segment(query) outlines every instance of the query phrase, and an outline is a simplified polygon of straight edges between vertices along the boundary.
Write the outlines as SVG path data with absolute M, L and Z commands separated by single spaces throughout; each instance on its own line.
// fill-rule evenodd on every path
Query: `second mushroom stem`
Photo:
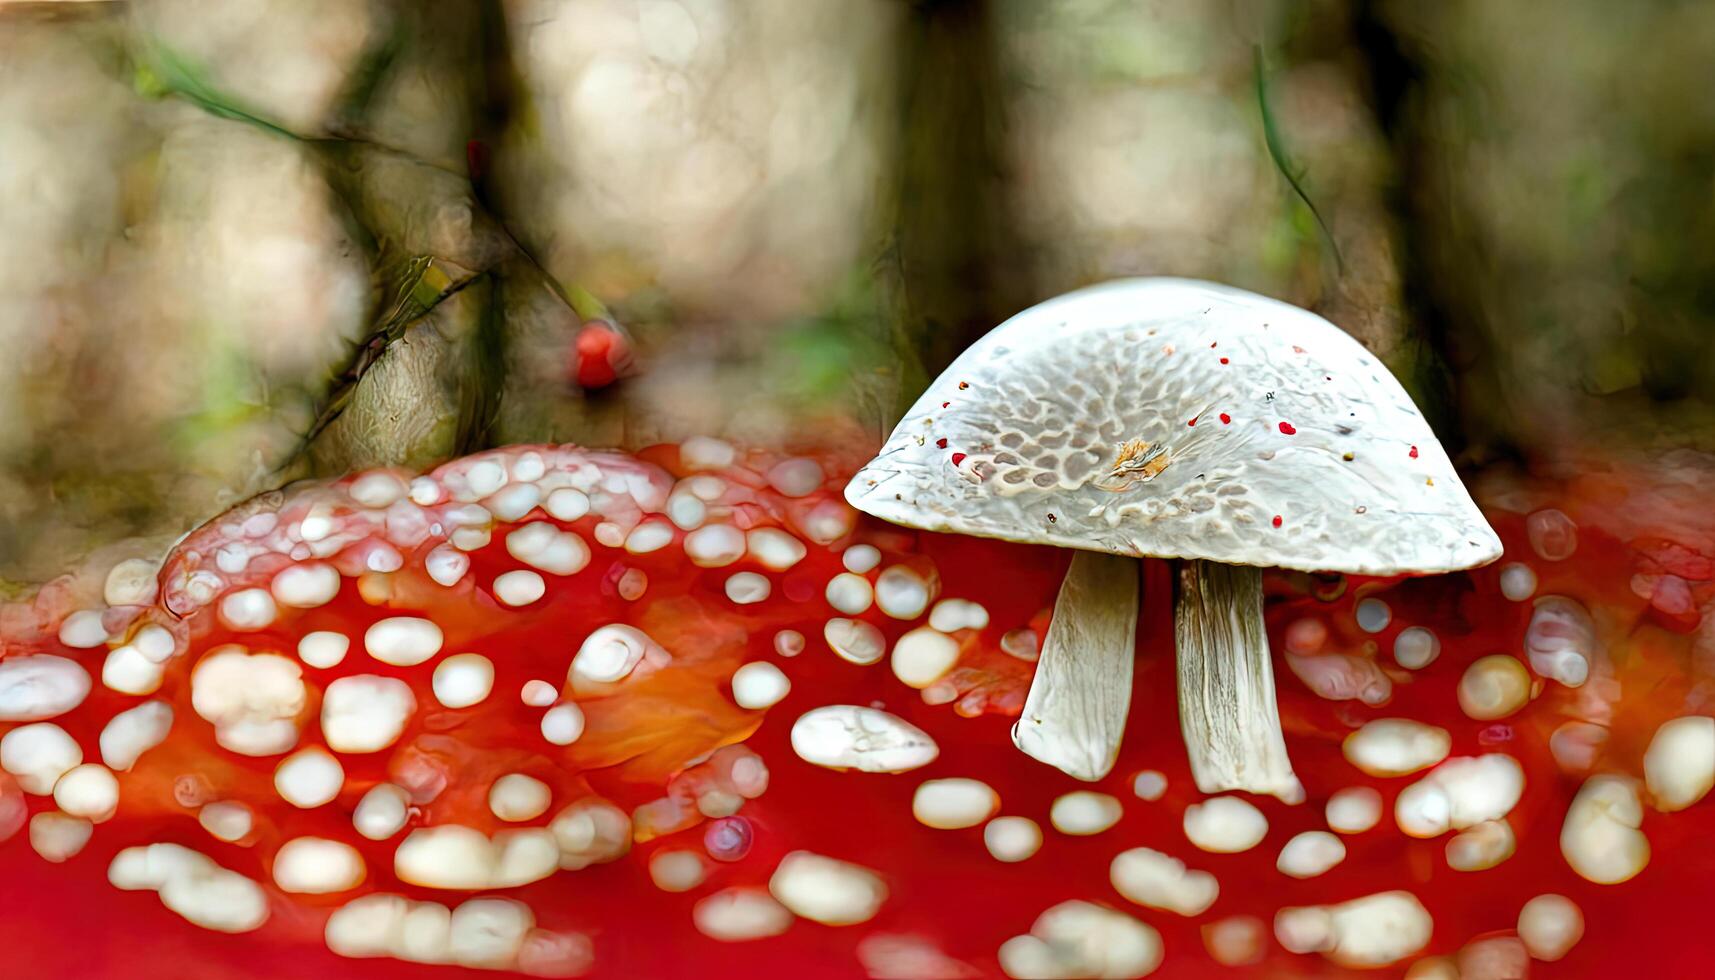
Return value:
M 1271 657 L 1262 614 L 1262 574 L 1259 568 L 1188 559 L 1181 566 L 1175 616 L 1180 723 L 1194 780 L 1202 793 L 1236 790 L 1275 796 L 1289 803 L 1301 802 L 1305 794 L 1288 758 L 1277 709 Z
M 1026 754 L 1081 780 L 1096 781 L 1108 774 L 1117 758 L 1131 699 L 1138 605 L 1138 559 L 1086 551 L 1074 553 L 1059 593 L 1022 714 L 1013 731 L 1014 744 Z

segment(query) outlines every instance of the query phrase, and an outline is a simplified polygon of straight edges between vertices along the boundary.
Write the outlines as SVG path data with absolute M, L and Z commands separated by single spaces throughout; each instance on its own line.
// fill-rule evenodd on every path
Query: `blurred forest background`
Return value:
M 121 3 L 0 3 L 0 600 L 85 559 L 157 555 L 181 532 L 238 500 L 292 479 L 383 463 L 419 467 L 484 445 L 544 440 L 637 446 L 705 431 L 785 445 L 845 440 L 867 450 L 921 385 L 974 337 L 1031 302 L 1108 277 L 1165 273 L 1223 280 L 1318 310 L 1390 363 L 1464 463 L 1567 466 L 1592 446 L 1646 454 L 1707 449 L 1715 312 L 1715 5 L 1668 0 L 420 0 L 134 0 Z M 637 376 L 586 392 L 567 368 L 584 320 L 606 316 L 629 330 Z

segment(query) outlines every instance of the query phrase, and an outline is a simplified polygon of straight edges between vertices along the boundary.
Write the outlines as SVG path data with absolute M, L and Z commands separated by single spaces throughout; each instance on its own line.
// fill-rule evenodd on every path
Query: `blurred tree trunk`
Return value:
M 1383 2 L 1377 7 L 1401 49 L 1406 79 L 1396 125 L 1401 159 L 1407 168 L 1411 225 L 1426 294 L 1439 306 L 1462 392 L 1465 429 L 1489 453 L 1571 458 L 1583 447 L 1651 455 L 1673 446 L 1709 448 L 1715 420 L 1707 394 L 1715 380 L 1715 251 L 1715 201 L 1709 194 L 1709 174 L 1715 170 L 1715 105 L 1707 96 L 1709 63 L 1715 56 L 1715 9 L 1696 4 L 1627 4 L 1574 0 L 1548 8 L 1525 4 Z

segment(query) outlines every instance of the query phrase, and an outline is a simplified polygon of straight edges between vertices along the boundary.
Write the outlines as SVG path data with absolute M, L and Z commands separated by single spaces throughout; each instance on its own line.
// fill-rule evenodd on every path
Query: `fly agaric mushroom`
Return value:
M 1359 604 L 1386 601 L 1396 630 L 1435 628 L 1448 646 L 1387 709 L 1282 690 L 1282 718 L 1305 780 L 1343 844 L 1303 827 L 1275 801 L 1199 800 L 1181 760 L 1160 758 L 1171 726 L 1137 725 L 1103 794 L 992 751 L 994 718 L 1021 708 L 1041 614 L 1063 577 L 1037 550 L 975 537 L 910 532 L 856 515 L 836 498 L 846 484 L 837 460 L 786 460 L 707 439 L 626 455 L 547 446 L 490 451 L 419 477 L 381 471 L 287 488 L 214 519 L 167 556 L 160 588 L 106 609 L 98 592 L 45 587 L 29 605 L 0 608 L 0 877 L 27 902 L 0 920 L 8 967 L 19 976 L 69 976 L 93 956 L 175 964 L 186 943 L 153 905 L 204 929 L 246 933 L 194 945 L 198 972 L 212 977 L 407 976 L 425 961 L 546 976 L 666 976 L 730 963 L 751 973 L 836 970 L 842 958 L 879 976 L 933 975 L 1210 973 L 1212 961 L 1263 975 L 1327 974 L 1306 956 L 1367 968 L 1412 955 L 1431 925 L 1436 954 L 1415 959 L 1407 975 L 1470 967 L 1516 924 L 1524 951 L 1583 975 L 1666 974 L 1685 956 L 1688 922 L 1639 897 L 1701 898 L 1715 878 L 1708 717 L 1695 705 L 1694 638 L 1645 628 L 1623 542 L 1579 510 L 1581 550 L 1542 571 L 1544 588 L 1575 596 L 1592 628 L 1572 645 L 1592 667 L 1583 686 L 1550 685 L 1501 724 L 1467 717 L 1454 694 L 1464 663 L 1485 650 L 1536 650 L 1540 623 L 1500 590 L 1497 569 L 1424 580 L 1354 582 L 1343 600 L 1271 575 L 1270 629 L 1324 618 L 1324 642 L 1354 645 L 1369 635 Z M 871 575 L 888 602 L 851 615 L 875 635 L 825 634 L 827 584 L 842 574 Z M 925 627 L 952 641 L 958 662 L 934 685 L 854 654 L 860 646 L 921 652 Z M 1589 780 L 1538 777 L 1567 716 L 1612 735 L 1590 744 Z M 275 598 L 273 621 L 222 615 L 226 596 L 259 588 Z M 543 597 L 519 607 L 501 601 L 501 576 L 525 569 L 544 578 Z M 773 664 L 791 683 L 746 707 L 744 664 Z M 1463 831 L 1426 849 L 1380 818 L 1385 792 L 1419 833 Z M 768 597 L 741 603 L 725 584 L 745 572 L 772 582 Z M 900 590 L 900 567 L 936 583 L 934 611 Z M 1526 546 L 1524 513 L 1496 517 L 1512 554 Z M 277 655 L 303 663 L 296 675 L 255 658 Z M 105 676 L 112 656 L 149 667 Z M 1362 724 L 1339 755 L 1330 735 Z M 1139 687 L 1166 714 L 1170 691 Z M 348 957 L 395 957 L 407 964 L 352 964 Z M 1460 872 L 1425 875 L 1425 856 Z M 1350 845 L 1338 870 L 1312 873 Z M 538 724 L 557 711 L 574 727 Z
M 1422 415 L 1381 362 L 1337 327 L 1302 309 L 1229 287 L 1178 279 L 1136 279 L 1103 284 L 1049 300 L 1010 318 L 958 357 L 914 404 L 880 452 L 848 485 L 846 499 L 860 510 L 904 526 L 1079 548 L 1066 576 L 1014 742 L 1028 754 L 1082 780 L 1100 780 L 1114 764 L 1127 713 L 1138 603 L 1135 557 L 1182 558 L 1176 612 L 1180 721 L 1196 784 L 1205 793 L 1236 790 L 1302 799 L 1279 725 L 1269 649 L 1263 627 L 1261 570 L 1268 567 L 1374 575 L 1445 572 L 1492 562 L 1502 550 Z

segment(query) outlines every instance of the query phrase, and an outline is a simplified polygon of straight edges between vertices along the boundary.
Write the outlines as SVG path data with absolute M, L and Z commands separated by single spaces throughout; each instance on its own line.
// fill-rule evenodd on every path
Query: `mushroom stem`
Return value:
M 1022 714 L 1013 729 L 1013 742 L 1023 752 L 1078 779 L 1095 782 L 1105 776 L 1115 764 L 1129 708 L 1138 610 L 1138 559 L 1080 550 L 1075 553 L 1060 590 Z
M 1176 609 L 1178 696 L 1181 728 L 1195 782 L 1202 793 L 1236 790 L 1273 795 L 1291 804 L 1304 800 L 1304 791 L 1288 759 L 1278 715 L 1271 659 L 1262 613 L 1261 569 L 1192 559 L 1182 563 Z

